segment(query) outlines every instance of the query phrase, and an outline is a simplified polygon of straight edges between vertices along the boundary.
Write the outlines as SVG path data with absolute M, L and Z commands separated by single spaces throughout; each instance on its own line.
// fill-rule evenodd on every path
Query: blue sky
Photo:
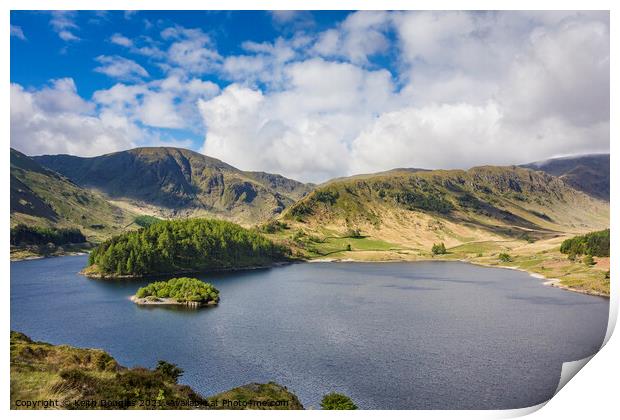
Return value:
M 270 12 L 148 11 L 130 12 L 59 12 L 12 11 L 11 16 L 11 145 L 29 154 L 62 153 L 90 156 L 141 146 L 162 145 L 186 147 L 219 158 L 242 169 L 268 171 L 315 182 L 338 176 L 403 167 L 451 168 L 487 164 L 513 164 L 562 155 L 609 151 L 609 15 L 604 12 Z

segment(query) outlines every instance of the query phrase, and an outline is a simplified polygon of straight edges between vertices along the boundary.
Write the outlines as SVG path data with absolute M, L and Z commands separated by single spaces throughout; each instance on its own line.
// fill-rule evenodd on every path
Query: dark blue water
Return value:
M 148 281 L 92 281 L 76 273 L 86 264 L 86 256 L 11 262 L 11 328 L 25 333 L 36 340 L 105 349 L 123 365 L 153 367 L 160 358 L 177 364 L 186 370 L 182 381 L 206 396 L 250 382 L 277 381 L 296 393 L 305 406 L 318 408 L 322 395 L 335 390 L 351 396 L 361 409 L 465 409 L 516 408 L 534 405 L 550 398 L 557 386 L 563 362 L 584 358 L 598 350 L 605 334 L 608 314 L 608 300 L 543 286 L 540 281 L 518 271 L 486 268 L 455 262 L 383 263 L 316 263 L 234 273 L 215 273 L 201 277 L 215 284 L 221 291 L 221 304 L 216 308 L 189 310 L 138 307 L 127 298 Z

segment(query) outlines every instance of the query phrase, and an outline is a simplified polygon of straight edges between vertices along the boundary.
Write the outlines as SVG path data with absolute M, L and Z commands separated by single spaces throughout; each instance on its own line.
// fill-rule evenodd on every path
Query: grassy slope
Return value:
M 188 400 L 196 401 L 204 408 L 222 408 L 221 399 L 254 400 L 260 401 L 285 400 L 289 402 L 287 407 L 280 406 L 275 408 L 303 409 L 296 396 L 281 386 L 274 383 L 264 384 L 250 384 L 207 398 L 211 405 L 207 405 L 207 399 L 199 395 L 188 386 L 181 385 L 155 371 L 142 368 L 128 369 L 117 364 L 113 358 L 101 350 L 91 349 L 81 349 L 64 345 L 56 346 L 40 342 L 34 342 L 21 333 L 11 332 L 10 349 L 10 379 L 11 409 L 22 408 L 15 405 L 16 400 L 56 400 L 69 402 L 79 400 L 118 400 L 157 401 L 160 408 L 188 408 L 178 404 Z M 68 404 L 66 408 L 81 408 L 73 404 Z
M 158 147 L 149 147 L 129 150 L 91 158 L 83 158 L 65 155 L 34 157 L 38 162 L 63 174 L 82 186 L 97 189 L 112 199 L 127 202 L 126 206 L 135 210 L 146 209 L 152 214 L 166 218 L 195 216 L 206 217 L 216 217 L 236 222 L 247 226 L 266 220 L 278 214 L 309 190 L 310 186 L 278 175 L 256 172 L 243 172 L 223 162 L 186 149 Z
M 11 226 L 21 223 L 29 225 L 57 227 L 78 227 L 90 241 L 99 241 L 123 230 L 123 228 L 133 220 L 133 214 L 109 203 L 101 196 L 78 186 L 59 174 L 43 167 L 18 151 L 11 149 Z
M 307 258 L 330 258 L 366 261 L 415 260 L 432 258 L 430 251 L 433 243 L 445 242 L 450 254 L 437 258 L 470 260 L 477 263 L 518 267 L 552 278 L 559 278 L 565 286 L 609 294 L 609 279 L 604 279 L 609 263 L 601 258 L 593 268 L 578 262 L 570 262 L 559 251 L 560 241 L 577 234 L 609 227 L 609 205 L 573 189 L 558 179 L 543 173 L 515 167 L 481 167 L 465 171 L 400 171 L 341 179 L 323 185 L 286 211 L 282 220 L 289 226 L 270 235 L 293 246 L 298 254 Z M 433 195 L 451 203 L 453 209 L 445 214 L 413 208 L 398 202 L 394 197 L 406 191 Z M 511 263 L 501 263 L 498 258 L 499 252 L 508 252 L 514 257 Z M 362 238 L 346 237 L 352 228 L 361 231 Z M 328 192 L 333 199 L 321 199 L 320 192 Z

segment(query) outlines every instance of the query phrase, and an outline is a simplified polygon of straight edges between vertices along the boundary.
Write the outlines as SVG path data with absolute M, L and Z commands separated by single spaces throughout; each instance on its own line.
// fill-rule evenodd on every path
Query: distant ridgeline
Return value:
M 610 229 L 600 231 L 592 232 L 584 235 L 576 236 L 570 239 L 565 240 L 561 245 L 560 250 L 562 253 L 572 255 L 589 255 L 599 257 L 610 257 Z
M 69 229 L 63 228 L 47 228 L 20 224 L 11 229 L 11 245 L 15 246 L 32 245 L 45 245 L 51 243 L 55 245 L 63 245 L 73 243 L 83 243 L 87 241 L 85 237 L 78 228 L 73 228 Z
M 93 276 L 135 276 L 197 272 L 219 269 L 242 268 L 271 265 L 273 262 L 287 260 L 290 250 L 274 243 L 257 232 L 249 230 L 230 222 L 206 219 L 188 219 L 186 220 L 162 221 L 139 230 L 125 233 L 104 242 L 91 252 L 85 274 Z

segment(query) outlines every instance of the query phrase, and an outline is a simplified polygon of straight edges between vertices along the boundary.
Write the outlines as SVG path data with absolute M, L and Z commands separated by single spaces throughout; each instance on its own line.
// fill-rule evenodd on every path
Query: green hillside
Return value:
M 109 203 L 100 195 L 79 186 L 60 174 L 44 167 L 30 158 L 16 150 L 11 149 L 10 187 L 11 217 L 11 227 L 15 226 L 21 223 L 29 226 L 71 228 L 78 228 L 90 241 L 98 241 L 120 231 L 133 220 L 133 214 Z
M 215 217 L 249 225 L 267 220 L 277 215 L 310 190 L 311 186 L 277 175 L 260 172 L 245 172 L 223 162 L 186 149 L 161 147 L 150 147 L 129 150 L 91 158 L 84 158 L 66 155 L 43 156 L 33 157 L 37 162 L 62 174 L 82 187 L 95 189 L 103 193 L 110 199 L 123 201 L 126 205 L 138 207 L 145 206 L 165 218 L 174 217 L 204 216 Z
M 497 167 L 487 166 L 464 170 L 408 171 L 392 172 L 338 180 L 324 184 L 286 211 L 283 219 L 309 226 L 332 226 L 341 230 L 350 229 L 360 229 L 364 232 L 379 232 L 390 225 L 395 219 L 399 219 L 404 227 L 424 220 L 444 225 L 457 225 L 466 230 L 486 231 L 490 234 L 514 238 L 527 237 L 534 239 L 548 237 L 565 232 L 581 232 L 596 227 L 607 227 L 609 212 L 607 203 L 597 200 L 571 188 L 558 178 L 546 174 L 517 167 Z M 433 226 L 419 226 L 411 231 L 402 231 L 407 235 L 420 235 L 424 231 L 433 230 Z M 466 242 L 462 236 L 436 225 L 436 229 L 462 242 Z
M 272 382 L 265 384 L 248 384 L 208 398 L 203 397 L 187 386 L 178 384 L 178 379 L 183 370 L 162 360 L 154 370 L 137 367 L 129 369 L 118 364 L 109 354 L 97 349 L 82 349 L 64 345 L 57 346 L 34 341 L 19 332 L 11 332 L 10 345 L 10 396 L 12 409 L 212 409 L 243 407 L 249 409 L 303 409 L 296 396 L 283 387 Z M 260 401 L 262 405 L 243 405 L 248 401 Z M 237 407 L 225 406 L 225 400 L 229 400 L 229 404 L 238 403 Z

